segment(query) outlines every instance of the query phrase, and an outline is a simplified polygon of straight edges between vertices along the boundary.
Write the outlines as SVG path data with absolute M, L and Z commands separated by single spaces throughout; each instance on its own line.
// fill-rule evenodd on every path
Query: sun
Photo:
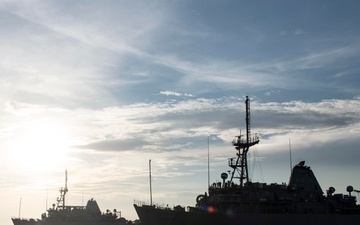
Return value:
M 11 159 L 18 167 L 20 169 L 35 171 L 47 170 L 55 166 L 61 166 L 61 164 L 65 163 L 67 155 L 71 146 L 71 140 L 67 132 L 66 125 L 59 121 L 47 119 L 40 119 L 38 120 L 23 122 L 17 125 L 16 133 L 15 133 L 8 146 L 10 151 Z

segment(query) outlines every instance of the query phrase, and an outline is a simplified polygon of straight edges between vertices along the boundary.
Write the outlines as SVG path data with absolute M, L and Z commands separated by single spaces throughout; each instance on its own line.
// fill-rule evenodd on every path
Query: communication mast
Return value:
M 63 188 L 61 187 L 59 191 L 60 193 L 60 198 L 57 198 L 57 206 L 59 209 L 59 207 L 64 209 L 65 207 L 65 196 L 68 191 L 67 184 L 67 179 L 68 181 L 67 174 L 67 169 L 65 172 L 65 187 Z
M 249 182 L 248 168 L 247 155 L 248 152 L 250 147 L 259 143 L 259 139 L 257 135 L 253 137 L 251 137 L 250 114 L 250 101 L 247 95 L 246 98 L 246 102 L 245 100 L 246 108 L 246 138 L 245 140 L 243 139 L 241 134 L 234 139 L 232 143 L 235 148 L 237 151 L 236 155 L 238 156 L 234 158 L 229 158 L 228 164 L 233 170 L 231 176 L 230 183 L 233 183 L 233 179 L 239 179 L 240 185 L 241 188 L 244 184 L 244 181 Z

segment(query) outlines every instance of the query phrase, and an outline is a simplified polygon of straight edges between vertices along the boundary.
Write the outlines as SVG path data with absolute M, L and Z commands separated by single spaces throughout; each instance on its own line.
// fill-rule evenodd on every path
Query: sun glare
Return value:
M 37 171 L 50 169 L 52 167 L 57 166 L 61 166 L 65 161 L 70 147 L 71 141 L 66 132 L 66 126 L 56 121 L 40 120 L 24 123 L 18 126 L 18 131 L 9 144 L 10 154 L 13 162 L 20 168 L 26 170 Z

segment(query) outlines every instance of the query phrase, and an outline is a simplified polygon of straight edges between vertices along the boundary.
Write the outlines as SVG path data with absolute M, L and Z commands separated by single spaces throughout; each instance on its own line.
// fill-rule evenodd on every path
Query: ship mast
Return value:
M 67 179 L 68 181 L 67 174 L 67 170 L 65 170 L 65 187 L 63 188 L 61 187 L 59 191 L 60 193 L 60 198 L 57 198 L 57 205 L 58 207 L 62 207 L 64 210 L 65 206 L 65 196 L 68 191 L 67 184 Z
M 250 147 L 259 143 L 259 139 L 256 135 L 253 137 L 251 137 L 250 118 L 250 101 L 247 95 L 246 97 L 246 102 L 245 100 L 246 108 L 246 140 L 242 139 L 242 135 L 236 136 L 236 138 L 232 143 L 235 148 L 237 151 L 237 157 L 235 162 L 234 163 L 235 158 L 230 158 L 229 161 L 229 165 L 233 170 L 231 176 L 230 183 L 233 183 L 233 179 L 239 179 L 241 188 L 244 184 L 244 181 L 249 182 L 248 170 L 247 155 L 248 152 Z
M 150 206 L 152 206 L 152 185 L 151 170 L 151 158 L 149 161 L 149 174 L 150 188 Z

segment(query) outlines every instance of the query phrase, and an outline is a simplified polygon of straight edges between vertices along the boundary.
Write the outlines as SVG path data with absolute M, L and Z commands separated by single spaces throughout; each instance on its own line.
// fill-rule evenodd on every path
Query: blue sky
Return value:
M 230 141 L 245 127 L 244 99 L 248 95 L 251 101 L 252 131 L 260 136 L 261 142 L 250 152 L 252 181 L 287 183 L 289 176 L 289 140 L 291 140 L 293 164 L 304 159 L 313 169 L 324 191 L 331 186 L 344 193 L 348 184 L 360 190 L 360 184 L 356 175 L 359 170 L 360 96 L 359 85 L 360 35 L 359 1 L 219 1 L 215 0 L 143 1 L 51 1 L 33 0 L 25 1 L 1 0 L 0 5 L 0 140 L 1 224 L 11 225 L 10 216 L 18 216 L 20 197 L 22 201 L 21 217 L 39 218 L 47 203 L 51 205 L 58 195 L 58 189 L 64 185 L 64 170 L 69 170 L 69 204 L 78 205 L 90 198 L 96 198 L 102 210 L 117 208 L 128 220 L 137 218 L 132 207 L 133 200 L 149 201 L 148 180 L 148 160 L 152 158 L 154 202 L 172 205 L 193 205 L 197 195 L 207 190 L 207 141 L 210 136 L 211 181 L 219 181 L 221 173 L 228 170 L 227 158 L 236 156 Z

